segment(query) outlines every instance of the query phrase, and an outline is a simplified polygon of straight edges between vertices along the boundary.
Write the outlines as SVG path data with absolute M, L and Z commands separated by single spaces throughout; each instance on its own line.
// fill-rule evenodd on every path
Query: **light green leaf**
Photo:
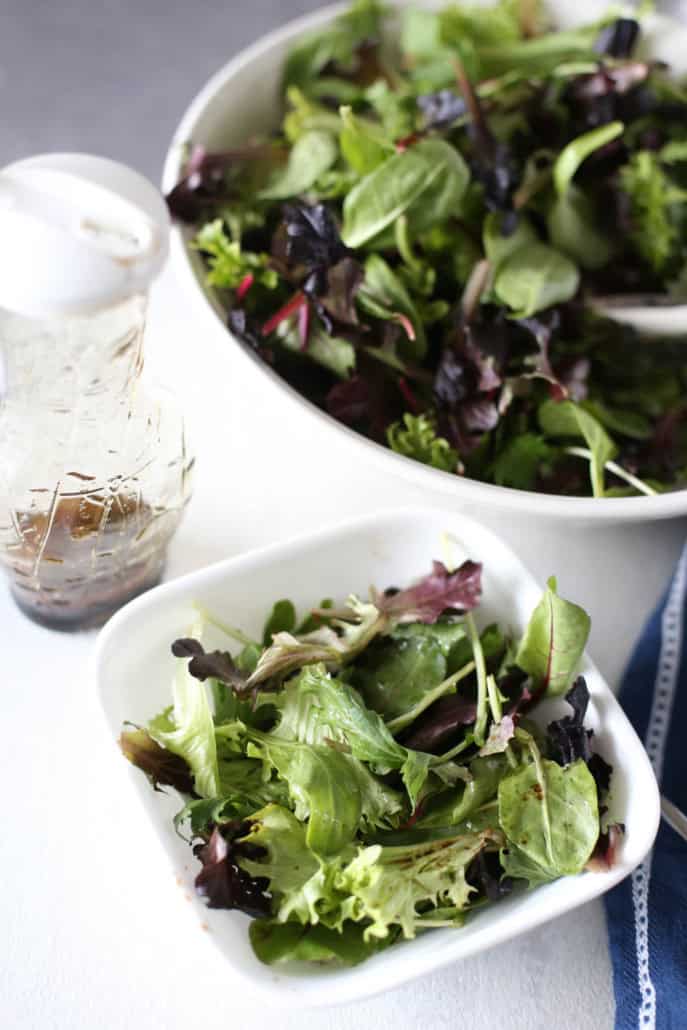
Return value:
M 565 256 L 553 248 L 541 243 L 533 243 L 519 248 L 508 255 L 499 266 L 494 283 L 494 291 L 498 298 L 511 309 L 512 316 L 516 318 L 527 318 L 546 308 L 570 299 L 577 291 L 579 284 L 579 273 L 575 265 Z
M 539 238 L 528 220 L 524 216 L 519 217 L 515 230 L 508 235 L 503 235 L 501 228 L 503 220 L 503 216 L 496 212 L 491 212 L 486 215 L 483 227 L 483 244 L 485 253 L 493 270 L 497 269 L 502 262 L 513 253 L 522 247 L 537 243 Z
M 536 757 L 534 761 L 501 780 L 498 790 L 499 822 L 509 842 L 514 845 L 549 878 L 576 874 L 582 871 L 590 857 L 599 836 L 599 819 L 596 784 L 582 758 L 564 768 L 554 762 Z
M 350 895 L 349 908 L 350 918 L 356 921 L 370 920 L 364 938 L 386 937 L 392 927 L 400 926 L 404 938 L 413 938 L 420 927 L 427 925 L 418 909 L 428 905 L 452 910 L 451 922 L 468 905 L 472 888 L 465 879 L 465 872 L 471 860 L 486 847 L 498 847 L 501 836 L 497 831 L 457 836 L 439 841 L 406 846 L 386 847 L 375 845 L 362 849 L 335 880 L 340 892 Z
M 387 428 L 387 441 L 391 450 L 446 472 L 457 472 L 459 464 L 459 454 L 444 437 L 437 436 L 435 427 L 429 416 L 405 413 L 401 422 L 395 422 Z
M 364 941 L 362 927 L 347 921 L 340 929 L 331 929 L 320 924 L 304 928 L 300 923 L 279 923 L 273 920 L 257 919 L 250 923 L 249 934 L 252 947 L 259 960 L 267 964 L 283 961 L 295 962 L 300 961 L 315 962 L 319 964 L 336 962 L 348 966 L 356 965 L 393 943 L 397 937 L 393 934 L 383 941 L 376 940 Z
M 399 315 L 405 316 L 412 325 L 414 339 L 408 338 L 407 331 L 400 347 L 405 357 L 421 360 L 426 354 L 426 338 L 423 323 L 415 306 L 403 283 L 382 257 L 377 254 L 370 254 L 366 260 L 364 279 L 357 292 L 356 299 L 362 309 L 375 317 L 391 320 L 398 320 Z
M 341 107 L 340 114 L 342 125 L 339 140 L 343 157 L 354 170 L 361 175 L 366 175 L 386 160 L 390 153 L 394 153 L 394 146 L 380 127 L 370 122 L 366 122 L 354 115 L 350 107 Z
M 543 685 L 549 695 L 558 695 L 565 693 L 571 683 L 589 636 L 590 620 L 586 612 L 580 607 L 558 596 L 555 579 L 550 577 L 542 598 L 532 614 L 515 656 L 515 663 L 532 677 L 537 685 Z
M 274 768 L 288 786 L 297 820 L 307 819 L 306 843 L 309 849 L 320 857 L 337 855 L 349 844 L 362 826 L 376 827 L 389 824 L 389 819 L 402 808 L 398 795 L 373 777 L 360 761 L 327 745 L 312 745 L 280 739 L 273 735 L 250 731 L 247 756 L 262 758 L 267 770 Z
M 343 208 L 344 218 L 342 237 L 347 245 L 354 248 L 362 246 L 393 224 L 401 214 L 407 214 L 411 233 L 415 234 L 424 231 L 453 214 L 459 214 L 461 200 L 469 179 L 467 166 L 457 150 L 442 140 L 428 138 L 389 158 L 361 180 L 345 199 Z
M 203 253 L 208 260 L 209 270 L 206 279 L 208 285 L 220 288 L 236 288 L 247 275 L 252 275 L 256 281 L 270 289 L 275 288 L 278 283 L 278 276 L 276 271 L 268 266 L 268 255 L 243 251 L 238 240 L 233 240 L 225 233 L 223 220 L 219 218 L 205 224 L 197 234 L 193 242 L 193 247 Z
M 554 437 L 581 437 L 586 441 L 592 456 L 590 471 L 594 497 L 602 497 L 604 493 L 604 465 L 617 455 L 617 447 L 598 421 L 591 413 L 572 401 L 561 401 L 547 400 L 539 408 L 538 417 L 541 428 L 547 434 Z
M 558 250 L 562 251 L 584 268 L 593 270 L 601 267 L 609 261 L 612 255 L 612 248 L 608 235 L 598 229 L 593 209 L 588 196 L 572 184 L 566 192 L 555 199 L 547 215 L 547 225 L 551 241 Z
M 270 200 L 285 199 L 305 193 L 315 184 L 319 177 L 333 165 L 338 156 L 338 149 L 334 137 L 326 131 L 312 129 L 301 136 L 292 147 L 286 167 L 278 173 L 269 185 L 260 194 L 261 198 Z
M 186 659 L 179 659 L 172 686 L 173 706 L 152 720 L 149 725 L 150 736 L 161 746 L 185 759 L 192 771 L 196 792 L 203 797 L 214 798 L 221 794 L 213 718 L 205 685 L 189 674 Z M 200 627 L 193 627 L 190 635 L 199 640 Z
M 563 196 L 571 185 L 574 176 L 582 163 L 596 150 L 606 145 L 621 135 L 624 130 L 624 124 L 619 121 L 614 121 L 591 130 L 575 138 L 562 149 L 555 162 L 553 170 L 553 176 L 554 184 L 559 196 Z

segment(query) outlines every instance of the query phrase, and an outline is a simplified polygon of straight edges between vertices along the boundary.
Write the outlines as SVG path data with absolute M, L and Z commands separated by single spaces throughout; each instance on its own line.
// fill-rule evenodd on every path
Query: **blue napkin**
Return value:
M 662 818 L 654 849 L 632 875 L 605 896 L 616 1002 L 616 1030 L 682 1030 L 687 1027 L 687 844 Z M 686 545 L 666 595 L 647 624 L 627 668 L 620 691 L 620 701 L 645 746 L 664 795 L 683 812 L 687 810 L 687 549 Z

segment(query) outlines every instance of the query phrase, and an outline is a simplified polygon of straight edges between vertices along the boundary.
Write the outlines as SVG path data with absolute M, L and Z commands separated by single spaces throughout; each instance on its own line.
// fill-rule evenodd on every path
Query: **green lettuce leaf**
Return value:
M 214 724 L 210 705 L 205 685 L 190 675 L 185 660 L 179 660 L 172 687 L 173 707 L 166 710 L 151 721 L 148 728 L 151 737 L 164 748 L 185 759 L 192 772 L 196 792 L 203 797 L 214 798 L 221 793 Z M 198 639 L 200 627 L 195 627 L 191 635 Z
M 345 848 L 361 828 L 385 826 L 403 808 L 399 795 L 374 777 L 363 764 L 352 756 L 327 745 L 313 745 L 276 738 L 271 734 L 249 731 L 248 756 L 262 759 L 268 775 L 273 768 L 288 786 L 296 817 L 301 820 L 307 819 L 306 844 L 311 851 L 320 856 L 335 856 Z
M 583 870 L 592 853 L 600 832 L 596 783 L 582 758 L 565 767 L 541 757 L 533 745 L 534 760 L 500 781 L 498 789 L 499 823 L 509 842 L 536 867 L 525 877 L 531 881 L 577 874 Z M 509 862 L 511 873 L 518 857 L 517 853 Z
M 460 912 L 468 906 L 472 887 L 466 882 L 465 873 L 471 860 L 486 847 L 499 847 L 503 839 L 498 831 L 488 831 L 478 834 L 465 834 L 435 842 L 393 847 L 372 846 L 362 849 L 336 879 L 337 889 L 351 897 L 346 911 L 354 921 L 369 920 L 364 939 L 385 938 L 393 926 L 400 926 L 403 937 L 412 938 L 422 926 L 461 922 Z M 447 908 L 451 914 L 445 919 L 432 919 L 431 911 L 426 917 L 417 911 L 422 906 Z
M 267 964 L 272 964 L 279 961 L 307 961 L 321 963 L 335 962 L 348 966 L 356 965 L 395 942 L 397 935 L 392 933 L 385 939 L 364 940 L 362 927 L 350 922 L 345 923 L 340 930 L 331 929 L 321 924 L 306 927 L 296 922 L 282 923 L 272 920 L 257 919 L 252 921 L 249 928 L 249 934 L 252 947 L 259 960 Z

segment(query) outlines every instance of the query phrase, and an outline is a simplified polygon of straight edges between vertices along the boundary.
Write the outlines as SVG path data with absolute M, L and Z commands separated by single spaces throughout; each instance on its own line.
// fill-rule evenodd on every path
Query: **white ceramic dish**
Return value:
M 476 615 L 482 626 L 496 619 L 516 633 L 521 632 L 542 591 L 505 543 L 476 523 L 454 513 L 413 509 L 385 512 L 304 538 L 219 563 L 149 591 L 117 613 L 100 634 L 95 656 L 98 689 L 113 746 L 125 720 L 143 723 L 168 703 L 173 664 L 169 642 L 188 630 L 195 600 L 248 633 L 258 634 L 274 599 L 290 596 L 302 611 L 325 595 L 342 602 L 350 591 L 365 592 L 369 585 L 405 584 L 428 570 L 432 557 L 445 558 L 443 539 L 448 533 L 455 563 L 468 556 L 484 562 L 484 600 Z M 461 930 L 438 930 L 396 946 L 353 969 L 264 966 L 252 954 L 247 935 L 248 918 L 239 913 L 209 910 L 194 896 L 193 904 L 211 932 L 197 937 L 212 941 L 248 986 L 279 1005 L 308 1006 L 341 1003 L 382 991 L 521 934 L 602 894 L 627 875 L 640 862 L 653 843 L 659 820 L 659 793 L 648 759 L 628 720 L 592 662 L 585 656 L 581 665 L 592 695 L 588 719 L 598 749 L 614 767 L 611 807 L 612 817 L 626 823 L 626 832 L 616 866 L 610 871 L 563 879 L 532 892 L 511 897 L 472 916 Z M 179 807 L 178 798 L 153 791 L 144 776 L 122 759 L 122 777 L 129 777 L 157 832 L 168 860 L 191 895 L 195 864 L 188 847 L 173 831 L 171 817 Z M 567 709 L 561 700 L 541 705 L 544 723 Z M 196 947 L 190 922 L 183 922 L 182 947 Z M 141 862 L 157 862 L 163 854 L 143 853 Z
M 264 383 L 266 405 L 288 400 L 288 417 L 311 418 L 314 429 L 342 434 L 362 458 L 379 463 L 380 470 L 445 494 L 460 506 L 499 508 L 537 519 L 559 518 L 580 523 L 606 524 L 673 517 L 687 513 L 687 489 L 650 497 L 596 499 L 552 496 L 485 484 L 433 469 L 397 454 L 369 440 L 324 413 L 285 382 L 245 345 L 230 335 L 226 327 L 226 317 L 210 290 L 204 288 L 204 269 L 199 255 L 188 247 L 189 233 L 179 226 L 173 226 L 171 242 L 172 262 L 195 310 L 202 339 L 211 345 L 213 361 L 226 361 L 228 349 Z M 298 38 L 329 23 L 346 5 L 338 4 L 292 22 L 263 38 L 231 61 L 207 82 L 182 118 L 169 149 L 163 175 L 163 189 L 168 192 L 181 176 L 184 145 L 190 140 L 211 150 L 233 145 L 274 126 L 281 103 L 279 92 L 281 69 L 286 53 Z M 645 47 L 680 71 L 687 71 L 687 26 L 656 16 L 645 29 Z M 591 21 L 607 8 L 606 0 L 580 0 L 573 5 L 563 0 L 550 0 L 547 4 L 557 24 L 566 25 Z M 665 321 L 685 316 L 660 307 L 656 316 L 662 320 L 658 331 L 666 331 Z M 644 327 L 651 314 L 652 309 L 643 309 Z

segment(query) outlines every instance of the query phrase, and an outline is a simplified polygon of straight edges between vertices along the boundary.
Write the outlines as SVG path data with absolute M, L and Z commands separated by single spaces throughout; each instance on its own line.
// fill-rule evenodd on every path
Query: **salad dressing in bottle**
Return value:
M 189 497 L 191 463 L 181 415 L 169 398 L 142 385 L 143 345 L 148 286 L 166 261 L 169 219 L 161 196 L 145 178 L 117 163 L 84 155 L 51 155 L 18 162 L 0 172 L 0 558 L 18 606 L 37 622 L 60 629 L 76 629 L 99 624 L 127 600 L 156 583 L 162 574 L 167 546 Z

